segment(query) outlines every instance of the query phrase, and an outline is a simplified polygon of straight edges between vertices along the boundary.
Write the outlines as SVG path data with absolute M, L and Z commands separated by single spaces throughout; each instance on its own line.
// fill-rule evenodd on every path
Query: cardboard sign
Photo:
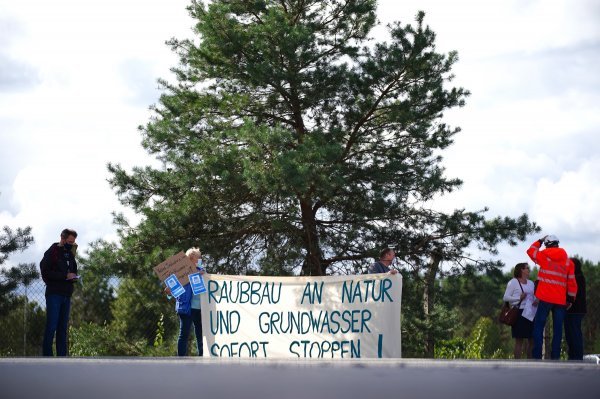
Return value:
M 153 270 L 161 281 L 165 281 L 171 274 L 174 274 L 182 285 L 185 285 L 189 283 L 188 275 L 197 272 L 196 267 L 191 261 L 183 252 L 179 252 L 153 268 Z

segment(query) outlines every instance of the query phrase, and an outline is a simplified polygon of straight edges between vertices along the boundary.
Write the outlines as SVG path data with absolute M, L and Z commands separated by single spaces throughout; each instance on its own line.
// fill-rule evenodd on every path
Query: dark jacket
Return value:
M 191 303 L 193 295 L 191 285 L 189 283 L 183 286 L 185 292 L 181 294 L 177 299 L 176 297 L 176 302 L 175 309 L 177 314 L 190 315 L 191 313 Z
M 584 275 L 580 273 L 578 275 L 576 272 L 575 276 L 577 284 L 578 289 L 576 298 L 572 305 L 567 312 L 574 314 L 584 314 L 587 312 L 586 295 L 586 284 Z
M 56 294 L 69 297 L 72 295 L 74 282 L 66 280 L 68 272 L 77 274 L 77 265 L 75 257 L 71 251 L 67 251 L 63 246 L 59 246 L 58 243 L 54 243 L 44 254 L 43 258 L 40 263 L 40 266 L 42 278 L 46 285 L 46 289 L 45 296 Z

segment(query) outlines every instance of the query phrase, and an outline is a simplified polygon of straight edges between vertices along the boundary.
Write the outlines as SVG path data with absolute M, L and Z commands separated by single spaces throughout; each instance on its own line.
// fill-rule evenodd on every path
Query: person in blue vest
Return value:
M 203 356 L 203 348 L 202 329 L 201 316 L 200 295 L 193 295 L 191 284 L 184 285 L 185 292 L 176 299 L 175 309 L 180 320 L 180 326 L 177 349 L 177 356 L 187 356 L 187 345 L 190 332 L 192 325 L 194 326 L 197 350 L 198 356 Z M 201 274 L 205 273 L 204 269 L 201 265 L 201 252 L 198 248 L 192 247 L 186 251 L 186 256 L 194 263 Z M 168 295 L 172 295 L 168 287 L 165 290 Z
M 369 274 L 385 273 L 396 274 L 398 270 L 389 268 L 393 262 L 395 258 L 395 253 L 393 249 L 388 247 L 381 250 L 379 256 L 379 260 L 370 266 L 368 270 Z

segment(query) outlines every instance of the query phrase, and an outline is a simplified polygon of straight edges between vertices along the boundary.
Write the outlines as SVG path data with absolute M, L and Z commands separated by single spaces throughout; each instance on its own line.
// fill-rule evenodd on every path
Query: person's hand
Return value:
M 527 294 L 523 292 L 520 297 L 520 300 L 526 299 L 524 298 L 528 295 Z
M 170 296 L 172 295 L 171 291 L 169 287 L 165 287 L 164 292 L 167 293 L 165 294 Z
M 533 305 L 537 306 L 539 303 L 539 299 L 536 298 L 535 300 L 534 298 Z
M 202 269 L 198 272 L 202 275 L 204 275 L 205 274 L 205 270 L 203 269 Z
M 398 273 L 399 272 L 395 269 L 392 269 L 388 272 L 393 275 L 394 275 Z
M 72 280 L 78 277 L 76 273 L 67 273 L 67 275 L 66 279 L 68 280 Z

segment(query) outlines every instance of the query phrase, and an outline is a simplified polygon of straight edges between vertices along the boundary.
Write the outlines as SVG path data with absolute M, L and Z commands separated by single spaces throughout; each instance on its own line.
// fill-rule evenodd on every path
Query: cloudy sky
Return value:
M 30 0 L 26 1 L 0 0 L 0 226 L 18 227 L 31 226 L 36 243 L 26 251 L 11 257 L 9 264 L 39 261 L 45 249 L 56 240 L 62 227 L 74 227 L 80 234 L 78 241 L 84 251 L 88 243 L 99 238 L 116 239 L 111 212 L 123 210 L 106 182 L 108 161 L 129 167 L 153 162 L 141 148 L 137 126 L 147 122 L 149 115 L 148 107 L 158 99 L 157 77 L 169 78 L 169 68 L 178 61 L 163 42 L 172 37 L 191 37 L 192 21 L 185 10 L 188 0 Z M 463 129 L 450 149 L 443 154 L 448 176 L 461 178 L 465 184 L 460 191 L 440 201 L 439 206 L 448 209 L 463 207 L 473 210 L 489 207 L 488 216 L 517 216 L 525 212 L 548 233 L 556 234 L 569 253 L 600 262 L 600 73 L 600 2 L 592 0 L 414 0 L 380 0 L 379 18 L 384 24 L 393 21 L 411 22 L 418 9 L 426 11 L 426 21 L 437 34 L 439 51 L 458 50 L 460 59 L 455 69 L 455 83 L 472 91 L 465 107 L 447 113 L 446 121 Z M 499 257 L 510 266 L 523 259 L 528 242 L 517 248 L 502 247 Z M 375 35 L 382 35 L 385 30 L 377 28 Z

